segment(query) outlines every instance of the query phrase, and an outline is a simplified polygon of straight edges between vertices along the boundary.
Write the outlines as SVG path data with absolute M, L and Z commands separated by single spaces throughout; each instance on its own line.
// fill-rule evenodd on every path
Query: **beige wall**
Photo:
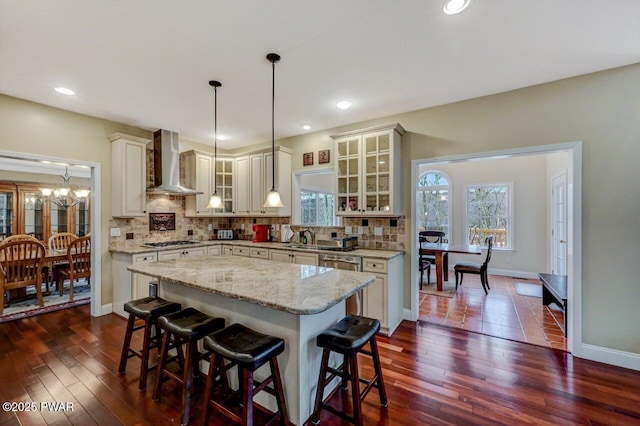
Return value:
M 111 214 L 111 143 L 106 137 L 116 131 L 140 137 L 151 138 L 151 133 L 124 125 L 69 112 L 2 95 L 0 95 L 0 150 L 5 150 L 82 161 L 101 163 L 102 171 L 102 186 L 100 190 L 102 197 L 102 224 L 101 228 L 102 238 L 101 250 L 102 256 L 102 290 L 101 295 L 103 304 L 111 303 L 112 299 L 111 259 L 108 249 L 108 225 Z
M 293 150 L 293 171 L 301 169 L 301 153 L 334 147 L 329 135 L 372 125 L 399 122 L 409 131 L 403 138 L 402 174 L 404 208 L 407 220 L 411 221 L 410 202 L 410 186 L 411 160 L 583 140 L 583 339 L 586 343 L 640 354 L 640 325 L 636 306 L 640 298 L 640 287 L 637 283 L 640 261 L 640 175 L 638 147 L 640 127 L 640 64 L 621 68 L 443 106 L 396 115 L 279 141 Z M 110 194 L 110 145 L 106 136 L 116 131 L 149 138 L 149 132 L 0 95 L 0 149 L 99 162 L 103 168 L 102 194 Z M 110 216 L 110 197 L 103 197 L 103 303 L 111 301 L 108 223 Z M 406 256 L 405 288 L 409 288 L 409 256 Z
M 410 196 L 411 160 L 579 141 L 583 141 L 583 342 L 590 344 L 640 354 L 640 324 L 637 305 L 640 300 L 640 287 L 638 283 L 640 255 L 640 176 L 638 142 L 640 134 L 640 65 L 634 65 L 443 106 L 405 113 L 284 140 L 284 144 L 294 149 L 293 171 L 301 169 L 301 153 L 333 146 L 329 135 L 379 124 L 398 122 L 409 132 L 403 137 L 402 155 L 403 203 L 407 222 L 411 221 Z M 405 294 L 409 288 L 409 256 L 405 256 Z M 407 248 L 414 243 L 407 240 Z

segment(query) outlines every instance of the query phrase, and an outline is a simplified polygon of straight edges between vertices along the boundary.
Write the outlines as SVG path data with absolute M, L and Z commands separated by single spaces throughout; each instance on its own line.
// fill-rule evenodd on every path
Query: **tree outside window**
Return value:
M 306 225 L 325 226 L 332 226 L 336 225 L 335 206 L 335 195 L 331 193 L 325 193 L 314 191 L 301 190 L 301 206 L 302 212 L 301 216 L 302 224 Z
M 485 246 L 485 241 L 488 236 L 494 236 L 494 247 L 511 248 L 512 232 L 512 206 L 511 201 L 512 185 L 503 184 L 499 185 L 477 185 L 467 187 L 466 193 L 468 244 Z
M 445 242 L 448 242 L 450 238 L 449 211 L 450 185 L 448 180 L 443 174 L 433 171 L 429 171 L 420 175 L 418 185 L 418 189 L 416 195 L 416 218 L 419 231 L 426 230 L 435 230 L 445 232 Z

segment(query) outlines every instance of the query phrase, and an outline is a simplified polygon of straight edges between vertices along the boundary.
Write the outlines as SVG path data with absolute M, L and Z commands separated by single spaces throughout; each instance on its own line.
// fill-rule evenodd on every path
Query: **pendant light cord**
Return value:
M 218 193 L 217 192 L 217 187 L 216 183 L 217 175 L 217 86 L 214 86 L 214 175 L 213 173 L 214 194 Z
M 272 190 L 275 190 L 275 135 L 274 131 L 275 123 L 274 119 L 275 111 L 275 60 L 272 63 Z

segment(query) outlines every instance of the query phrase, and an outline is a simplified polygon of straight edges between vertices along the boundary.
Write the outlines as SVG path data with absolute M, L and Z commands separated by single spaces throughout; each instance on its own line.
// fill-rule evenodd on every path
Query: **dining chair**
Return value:
M 66 253 L 69 244 L 74 240 L 78 238 L 75 234 L 67 232 L 59 232 L 51 236 L 48 241 L 48 246 L 49 250 L 52 250 Z M 62 269 L 68 269 L 69 265 L 66 259 L 62 261 L 54 261 L 51 266 L 52 272 L 52 281 L 47 280 L 47 289 L 49 289 L 49 284 L 54 283 L 58 286 L 60 285 L 55 279 L 58 274 L 57 272 Z
M 481 281 L 485 294 L 488 294 L 488 289 L 490 289 L 487 270 L 489 262 L 491 258 L 493 240 L 493 236 L 488 236 L 485 241 L 487 245 L 487 254 L 483 263 L 481 264 L 474 262 L 469 262 L 465 261 L 457 263 L 454 268 L 456 279 L 456 291 L 459 284 L 462 285 L 463 273 L 478 274 L 480 276 Z
M 444 240 L 445 233 L 441 231 L 425 230 L 427 231 L 419 231 L 419 239 L 420 249 L 423 249 L 423 244 L 430 243 L 442 243 Z M 419 255 L 419 270 L 421 274 L 420 277 L 420 289 L 422 289 L 422 284 L 424 270 L 426 269 L 428 273 L 427 272 L 428 284 L 430 281 L 430 269 L 432 264 L 436 265 L 435 264 L 435 256 L 429 255 L 422 255 L 420 250 Z
M 42 271 L 45 255 L 45 247 L 39 240 L 19 239 L 14 239 L 8 242 L 4 241 L 0 244 L 0 265 L 1 269 L 0 278 L 0 315 L 3 314 L 5 303 L 5 293 L 10 290 L 35 286 L 38 303 L 40 307 L 44 306 L 42 291 Z
M 24 241 L 22 240 L 40 242 L 37 238 L 31 235 L 25 234 L 16 234 L 6 237 L 1 243 L 5 243 L 13 241 Z M 49 290 L 49 283 L 50 269 L 47 264 L 43 264 L 42 269 L 43 283 L 44 281 L 47 287 L 47 290 Z
M 70 243 L 67 248 L 67 256 L 68 268 L 60 268 L 54 278 L 58 284 L 60 295 L 63 295 L 64 281 L 69 279 L 69 301 L 73 301 L 75 280 L 83 278 L 89 279 L 91 275 L 91 240 L 89 236 L 77 238 Z

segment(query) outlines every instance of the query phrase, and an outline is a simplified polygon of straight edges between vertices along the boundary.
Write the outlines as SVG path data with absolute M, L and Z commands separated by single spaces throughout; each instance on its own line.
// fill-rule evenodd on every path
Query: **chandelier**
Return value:
M 86 200 L 89 195 L 90 191 L 86 189 L 71 189 L 70 182 L 71 177 L 68 173 L 68 167 L 65 168 L 65 173 L 62 177 L 63 181 L 63 186 L 58 188 L 41 188 L 40 190 L 44 198 L 49 200 L 59 207 L 67 209 L 76 205 L 81 202 Z

